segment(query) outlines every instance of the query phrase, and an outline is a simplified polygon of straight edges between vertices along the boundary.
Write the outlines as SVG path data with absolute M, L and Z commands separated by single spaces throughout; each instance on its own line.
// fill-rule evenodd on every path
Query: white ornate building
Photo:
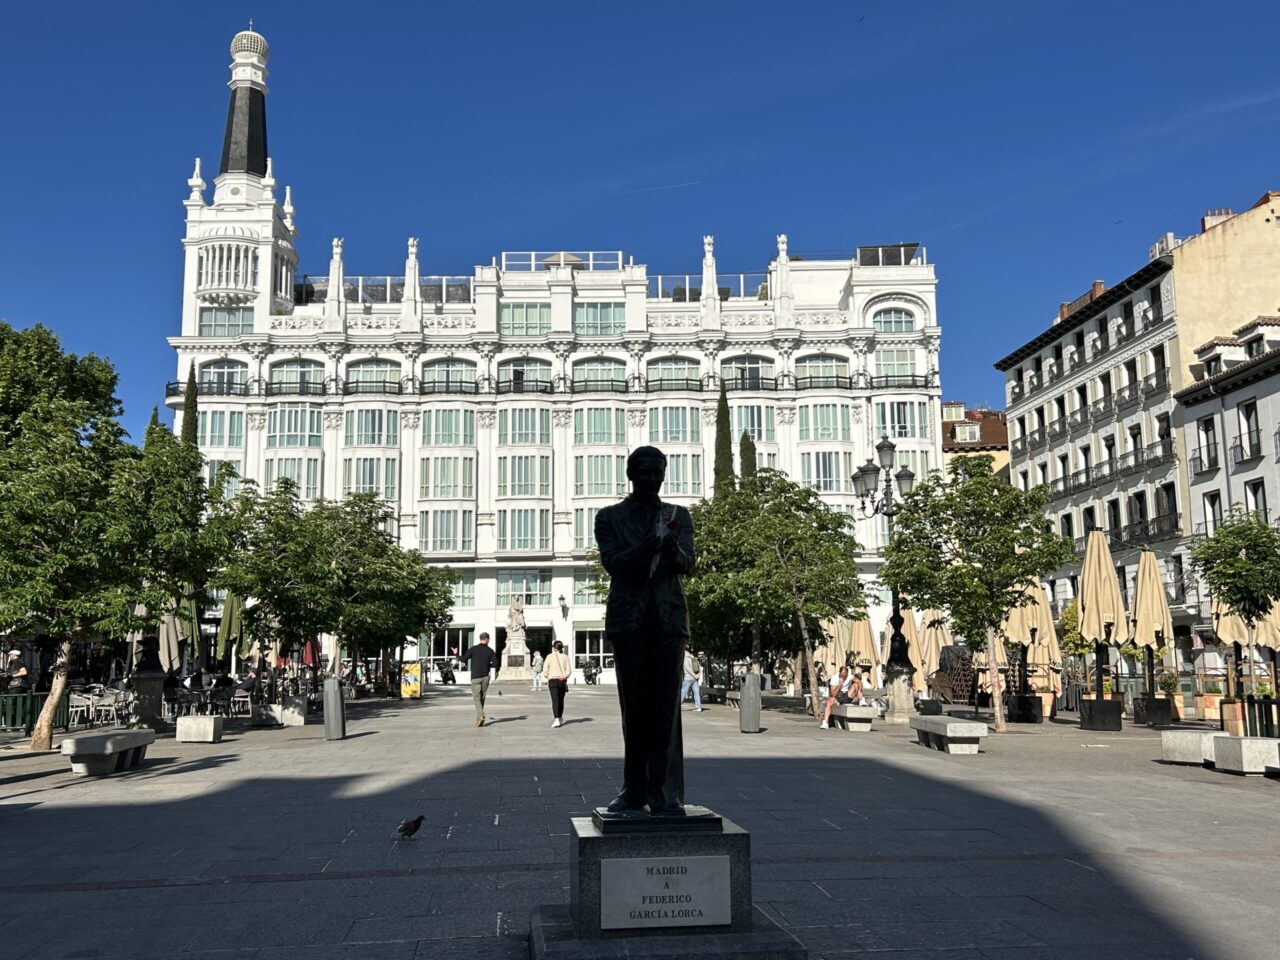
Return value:
M 718 269 L 712 237 L 704 237 L 701 266 L 686 274 L 657 274 L 621 252 L 504 252 L 465 276 L 424 275 L 417 239 L 409 239 L 404 264 L 386 276 L 347 276 L 341 239 L 334 239 L 327 274 L 298 272 L 295 212 L 288 186 L 280 196 L 265 143 L 266 41 L 243 31 L 232 40 L 232 99 L 222 160 L 210 203 L 198 164 L 188 184 L 181 335 L 169 339 L 177 354 L 177 375 L 166 396 L 180 418 L 184 380 L 193 365 L 200 386 L 200 446 L 210 461 L 227 461 L 263 486 L 291 476 L 308 499 L 374 490 L 396 506 L 401 543 L 461 572 L 452 627 L 420 655 L 438 657 L 487 629 L 502 646 L 509 597 L 523 596 L 531 647 L 562 639 L 580 668 L 588 656 L 612 666 L 603 641 L 603 607 L 592 600 L 587 562 L 595 511 L 627 492 L 623 463 L 630 448 L 653 442 L 670 458 L 664 497 L 690 505 L 710 492 L 715 406 L 721 381 L 727 385 L 735 438 L 746 430 L 756 441 L 759 460 L 821 491 L 835 506 L 854 510 L 851 476 L 884 433 L 898 444 L 900 460 L 920 474 L 941 464 L 936 278 L 918 243 L 862 247 L 847 255 L 812 258 L 789 255 L 785 234 L 763 272 L 726 274 Z M 868 579 L 873 576 L 882 530 L 879 518 L 858 525 Z M 877 629 L 887 614 L 873 604 Z

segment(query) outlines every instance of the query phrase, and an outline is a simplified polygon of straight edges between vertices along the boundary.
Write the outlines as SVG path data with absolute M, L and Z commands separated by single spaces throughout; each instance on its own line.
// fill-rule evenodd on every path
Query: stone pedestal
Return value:
M 759 733 L 761 728 L 760 724 L 761 714 L 761 701 L 760 678 L 758 674 L 749 673 L 743 677 L 740 690 L 739 707 L 739 713 L 740 733 Z
M 1133 700 L 1134 724 L 1154 726 L 1170 726 L 1173 722 L 1172 701 L 1166 698 L 1160 698 L 1149 696 L 1137 696 Z
M 257 727 L 264 726 L 274 727 L 283 725 L 283 708 L 277 704 L 262 704 L 254 703 L 251 708 L 251 726 Z
M 501 668 L 499 674 L 499 680 L 531 680 L 530 658 L 525 637 L 521 635 L 508 635 L 502 656 Z
M 745 830 L 705 809 L 689 805 L 687 818 L 612 818 L 598 810 L 592 818 L 573 818 L 570 839 L 570 904 L 535 908 L 531 922 L 531 955 L 534 960 L 700 960 L 704 958 L 753 958 L 760 960 L 805 960 L 808 951 L 792 936 L 751 905 L 750 836 Z
M 301 726 L 307 724 L 308 712 L 308 704 L 306 696 L 286 696 L 281 706 L 281 721 L 284 726 Z
M 914 700 L 909 679 L 904 675 L 900 675 L 890 681 L 887 694 L 888 706 L 883 720 L 887 724 L 895 724 L 906 725 L 915 714 Z
M 190 742 L 217 743 L 222 739 L 224 719 L 219 716 L 184 716 L 178 718 L 176 725 L 176 740 L 180 742 Z
M 1016 695 L 1009 697 L 1008 722 L 1013 723 L 1043 723 L 1043 717 L 1042 712 L 1043 702 L 1038 694 Z

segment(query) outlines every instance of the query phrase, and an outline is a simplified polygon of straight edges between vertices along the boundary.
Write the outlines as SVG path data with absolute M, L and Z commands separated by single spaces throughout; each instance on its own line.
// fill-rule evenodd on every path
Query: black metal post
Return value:
M 1023 647 L 1020 654 L 1018 682 L 1019 682 L 1019 696 L 1023 697 L 1030 696 L 1028 671 L 1029 651 L 1035 642 L 1037 629 L 1033 627 L 1029 629 L 1030 639 L 1030 644 Z
M 1114 625 L 1110 623 L 1104 623 L 1104 641 L 1095 645 L 1095 665 L 1096 680 L 1095 700 L 1100 701 L 1104 700 L 1103 679 L 1104 669 L 1109 668 L 1109 655 L 1110 637 Z
M 915 671 L 908 652 L 906 639 L 902 632 L 904 621 L 901 611 L 900 593 L 896 584 L 891 584 L 892 611 L 889 622 L 891 627 L 889 656 L 885 666 L 886 681 L 890 682 L 900 676 L 904 677 L 909 682 Z M 894 535 L 894 518 L 896 511 L 893 500 L 892 474 L 886 468 L 884 493 L 880 511 L 886 518 L 888 540 L 892 542 Z

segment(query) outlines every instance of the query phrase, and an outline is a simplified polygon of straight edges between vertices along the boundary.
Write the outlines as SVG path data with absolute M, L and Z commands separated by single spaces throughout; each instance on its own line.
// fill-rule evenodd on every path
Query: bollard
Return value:
M 345 738 L 345 704 L 339 679 L 332 677 L 325 679 L 323 686 L 323 701 L 324 731 L 326 740 L 340 740 Z
M 741 733 L 760 733 L 760 717 L 761 705 L 760 678 L 758 674 L 748 672 L 743 678 L 740 690 L 739 715 Z

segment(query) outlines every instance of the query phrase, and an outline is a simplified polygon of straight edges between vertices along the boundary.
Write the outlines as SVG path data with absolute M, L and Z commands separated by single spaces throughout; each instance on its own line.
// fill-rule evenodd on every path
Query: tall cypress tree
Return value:
M 744 430 L 741 436 L 739 446 L 739 466 L 741 478 L 744 481 L 754 478 L 757 471 L 757 452 L 754 442 L 748 432 Z
M 716 495 L 726 492 L 731 492 L 735 487 L 735 480 L 733 463 L 730 415 L 725 384 L 722 379 L 716 414 L 715 427 L 716 431 L 713 482 L 713 490 Z
M 194 447 L 198 442 L 198 393 L 196 376 L 193 363 L 190 368 L 184 395 L 181 441 Z
M 151 417 L 148 426 L 148 431 L 153 427 L 160 426 L 160 421 L 158 413 L 158 406 L 153 406 Z

